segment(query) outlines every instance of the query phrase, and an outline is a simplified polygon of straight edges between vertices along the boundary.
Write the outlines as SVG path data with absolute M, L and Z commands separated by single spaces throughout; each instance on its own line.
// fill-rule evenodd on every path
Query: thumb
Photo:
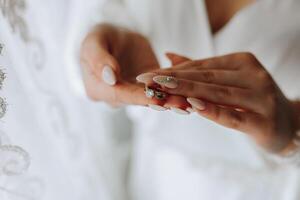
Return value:
M 192 60 L 186 57 L 175 53 L 168 52 L 165 54 L 167 58 L 171 61 L 172 66 L 177 65 L 184 62 L 189 61 L 190 61 Z
M 89 66 L 83 66 L 85 67 L 89 67 L 93 74 L 100 80 L 109 85 L 115 85 L 120 76 L 120 68 L 119 64 L 113 55 L 109 54 L 108 47 L 102 43 L 98 41 L 92 40 L 87 40 L 83 43 L 81 53 L 81 59 L 85 61 L 85 62 Z

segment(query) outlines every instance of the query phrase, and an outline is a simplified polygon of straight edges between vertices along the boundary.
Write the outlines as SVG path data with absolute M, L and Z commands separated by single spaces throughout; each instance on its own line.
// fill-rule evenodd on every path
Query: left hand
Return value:
M 148 39 L 139 33 L 135 32 L 119 27 L 107 24 L 99 24 L 87 35 L 81 46 L 81 60 L 83 80 L 88 97 L 95 101 L 105 102 L 113 106 L 128 105 L 138 105 L 147 106 L 160 111 L 166 109 L 163 107 L 171 107 L 178 104 L 185 104 L 185 107 L 189 106 L 185 98 L 178 96 L 168 96 L 164 99 L 150 98 L 152 99 L 146 97 L 144 91 L 144 85 L 138 84 L 135 79 L 136 75 L 153 70 L 159 69 L 159 64 Z
M 192 61 L 182 57 L 183 63 L 167 69 L 155 71 L 156 76 L 153 77 L 154 82 L 159 84 L 162 88 L 162 90 L 170 94 L 184 96 L 196 111 L 201 115 L 219 124 L 247 133 L 258 143 L 262 146 L 271 151 L 279 153 L 283 153 L 294 147 L 292 140 L 296 132 L 295 118 L 293 110 L 293 103 L 285 97 L 271 76 L 254 55 L 247 53 L 237 53 L 203 60 Z M 176 56 L 179 60 L 181 56 Z

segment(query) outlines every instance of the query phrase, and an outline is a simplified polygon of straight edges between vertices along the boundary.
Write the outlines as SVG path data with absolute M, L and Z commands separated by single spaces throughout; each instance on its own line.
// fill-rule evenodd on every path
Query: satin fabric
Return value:
M 216 35 L 210 34 L 204 2 L 199 0 L 135 0 L 121 1 L 111 0 L 104 2 L 96 0 L 86 1 L 66 1 L 9 0 L 9 2 L 18 2 L 16 11 L 9 12 L 1 7 L 0 42 L 5 44 L 3 54 L 0 58 L 0 64 L 6 69 L 7 77 L 1 95 L 8 103 L 8 110 L 0 125 L 0 147 L 8 145 L 18 148 L 18 152 L 0 148 L 0 199 L 50 199 L 119 199 L 173 199 L 212 199 L 216 200 L 255 199 L 290 200 L 299 199 L 299 168 L 274 162 L 246 136 L 242 133 L 226 129 L 196 115 L 184 116 L 169 112 L 157 112 L 144 108 L 128 107 L 124 110 L 114 110 L 100 103 L 93 103 L 86 99 L 80 75 L 80 68 L 78 62 L 79 47 L 82 39 L 92 26 L 101 22 L 112 22 L 140 32 L 149 38 L 162 65 L 169 66 L 168 60 L 162 55 L 166 51 L 174 51 L 196 59 L 239 51 L 252 51 L 270 72 L 286 95 L 291 98 L 299 97 L 299 88 L 296 84 L 299 76 L 299 2 L 295 0 L 261 0 L 242 10 Z M 4 170 L 4 166 L 21 173 L 10 175 Z M 30 167 L 26 168 L 24 155 L 29 155 Z M 12 17 L 18 21 L 10 21 L 6 13 L 13 13 Z
M 243 133 L 224 128 L 194 114 L 183 116 L 169 112 L 158 112 L 132 106 L 127 108 L 128 114 L 134 123 L 134 150 L 132 161 L 131 192 L 133 199 L 198 199 L 230 200 L 241 199 L 298 199 L 299 177 L 298 169 L 275 162 L 271 158 L 268 154 L 258 147 Z M 99 22 L 109 22 L 139 31 L 150 39 L 162 66 L 166 67 L 170 65 L 164 55 L 166 51 L 175 52 L 196 59 L 236 52 L 247 51 L 253 52 L 275 79 L 285 94 L 290 98 L 295 98 L 299 95 L 300 91 L 296 85 L 300 73 L 299 66 L 300 61 L 298 57 L 300 48 L 299 12 L 300 2 L 293 0 L 284 1 L 270 0 L 257 1 L 238 12 L 217 34 L 212 35 L 209 25 L 204 1 L 196 0 L 187 1 L 181 0 L 128 0 L 123 2 L 107 1 L 102 13 L 98 15 Z M 134 25 L 122 22 L 114 11 L 114 8 L 118 9 L 123 8 L 122 15 Z

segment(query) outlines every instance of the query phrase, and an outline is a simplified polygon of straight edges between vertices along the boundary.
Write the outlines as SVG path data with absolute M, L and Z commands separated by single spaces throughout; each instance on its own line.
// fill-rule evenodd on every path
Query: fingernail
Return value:
M 187 98 L 187 101 L 194 107 L 199 110 L 205 110 L 206 106 L 205 107 L 205 102 L 201 100 L 194 98 Z
M 103 81 L 109 85 L 115 85 L 117 80 L 116 79 L 115 73 L 114 72 L 110 66 L 109 65 L 105 65 L 103 68 L 102 73 L 102 77 Z
M 154 78 L 153 76 L 153 81 L 159 84 L 160 85 L 164 86 L 168 88 L 174 89 L 178 87 L 178 80 L 176 78 L 169 76 L 155 76 Z
M 186 109 L 187 111 L 191 113 L 195 112 L 194 109 L 189 107 L 189 108 Z
M 235 108 L 236 111 L 240 112 L 244 112 L 244 110 L 239 108 Z
M 153 109 L 157 111 L 163 111 L 167 110 L 167 108 L 157 105 L 149 104 L 148 106 Z
M 153 73 L 145 73 L 143 74 L 142 74 L 136 77 L 136 80 L 139 82 L 143 83 L 147 83 L 152 82 L 153 77 L 157 74 Z
M 170 109 L 174 112 L 178 114 L 187 115 L 191 113 L 187 111 L 179 108 L 171 107 Z

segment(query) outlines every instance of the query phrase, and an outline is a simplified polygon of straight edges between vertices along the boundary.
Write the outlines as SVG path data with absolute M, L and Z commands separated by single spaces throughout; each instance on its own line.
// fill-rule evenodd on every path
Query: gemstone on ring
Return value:
M 159 100 L 161 100 L 165 98 L 166 96 L 166 94 L 162 92 L 158 91 L 156 91 L 155 94 L 155 98 Z
M 145 88 L 145 94 L 147 98 L 153 98 L 155 95 L 155 91 L 154 90 L 149 88 Z

